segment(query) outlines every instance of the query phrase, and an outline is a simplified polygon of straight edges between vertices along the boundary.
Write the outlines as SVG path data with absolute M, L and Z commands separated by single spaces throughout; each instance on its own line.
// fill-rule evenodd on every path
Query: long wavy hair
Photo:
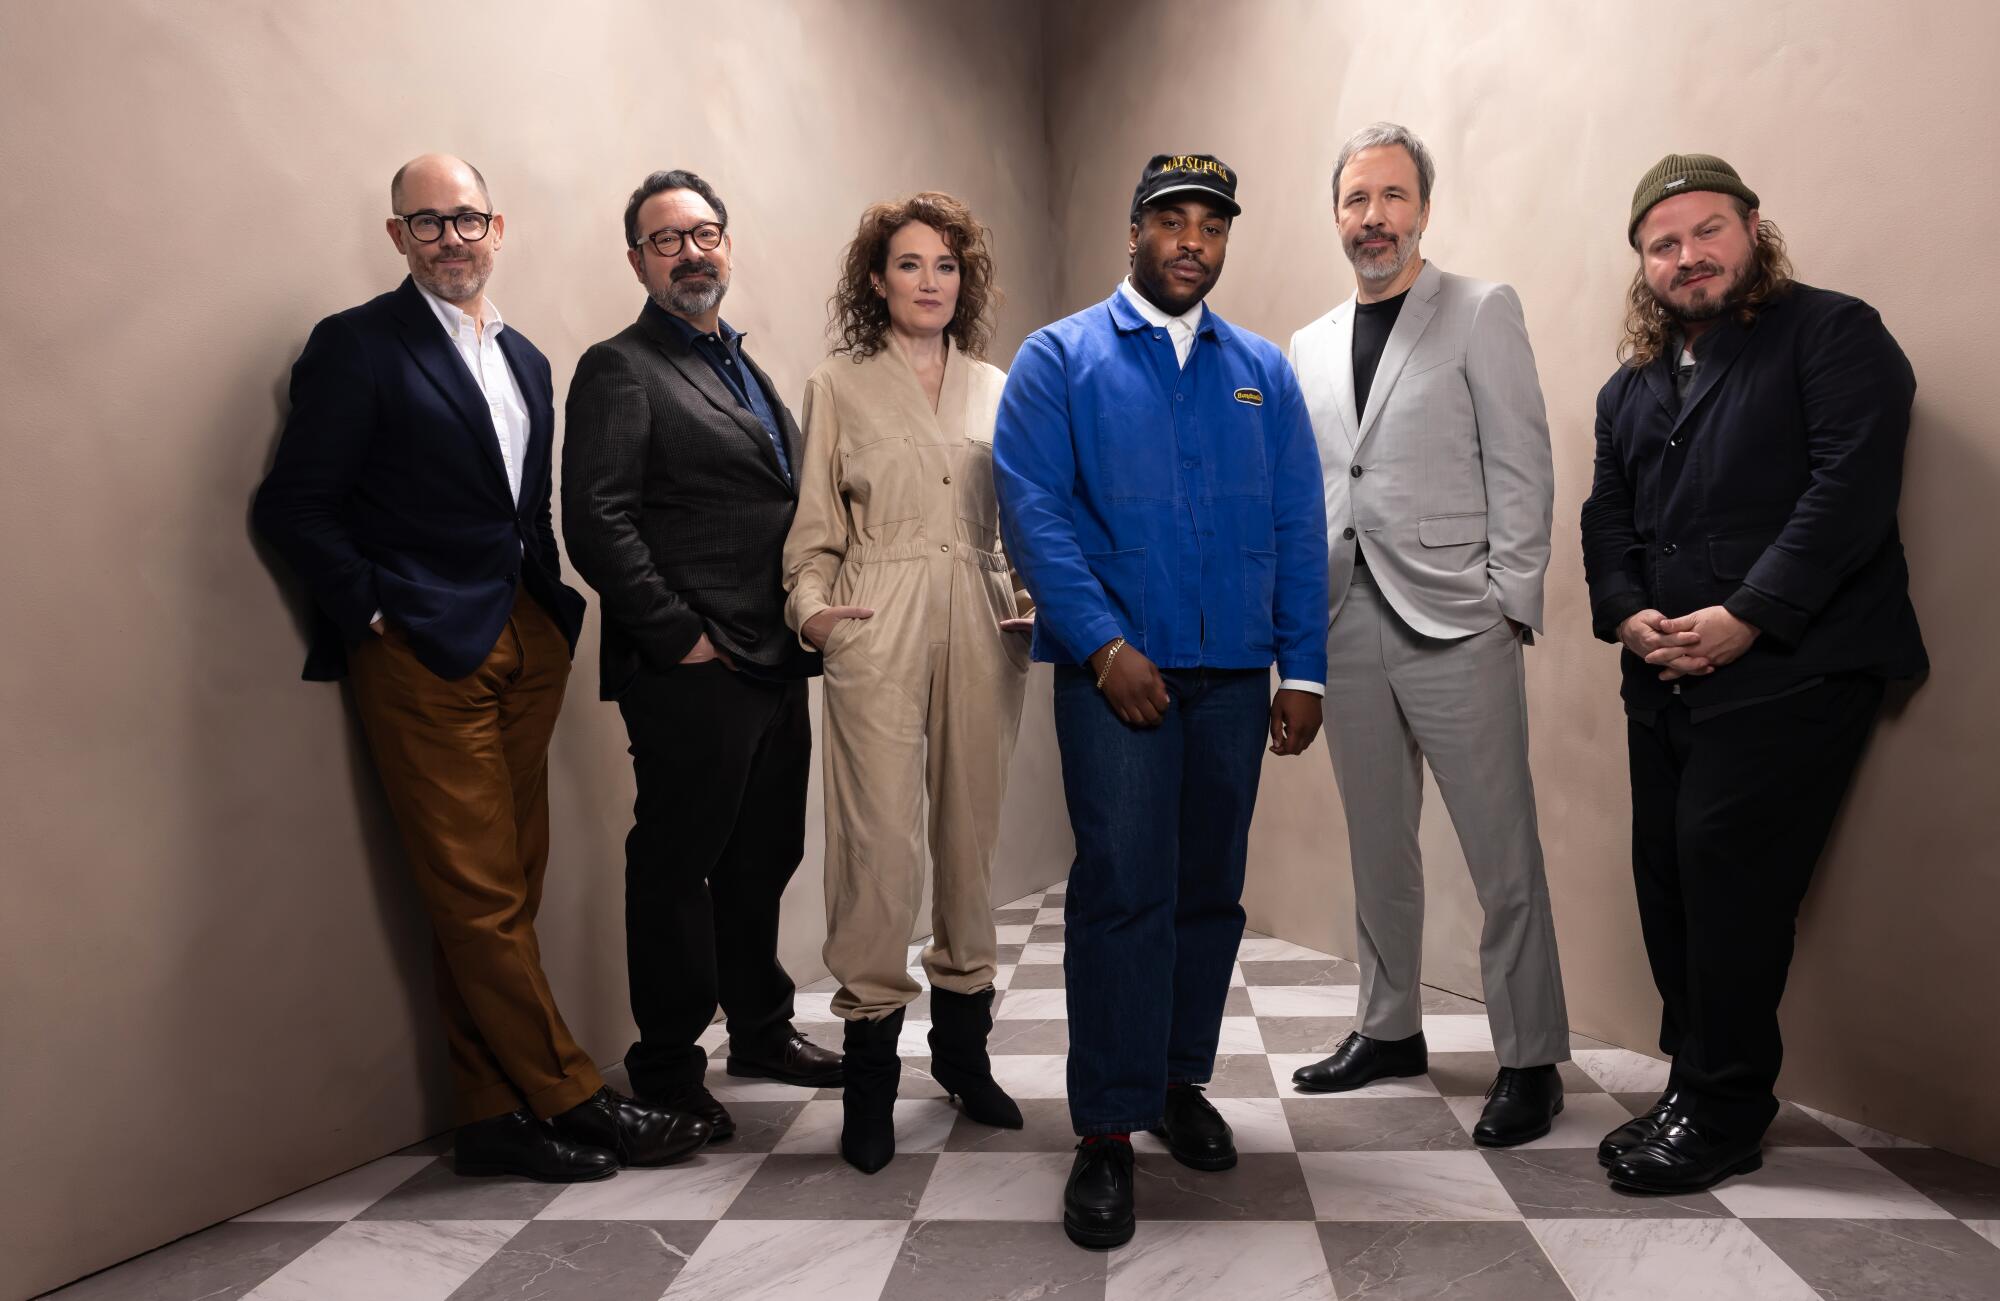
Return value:
M 982 359 L 992 331 L 991 312 L 1000 295 L 993 284 L 994 271 L 987 231 L 962 201 L 942 192 L 922 192 L 902 200 L 873 204 L 863 212 L 856 234 L 845 251 L 839 285 L 829 301 L 829 330 L 834 352 L 864 357 L 880 352 L 889 334 L 890 318 L 887 301 L 874 290 L 873 276 L 885 274 L 889 245 L 894 234 L 910 222 L 921 222 L 936 231 L 960 265 L 960 286 L 955 312 L 945 332 L 962 353 Z
M 1655 297 L 1645 278 L 1643 260 L 1628 290 L 1627 311 L 1618 356 L 1622 363 L 1635 368 L 1647 366 L 1667 352 L 1670 338 L 1677 334 L 1676 320 Z M 1754 268 L 1743 293 L 1731 312 L 1740 325 L 1750 326 L 1764 306 L 1787 291 L 1793 282 L 1793 269 L 1784 239 L 1774 222 L 1761 219 L 1754 247 Z M 1741 200 L 1735 201 L 1739 217 L 1747 218 L 1749 209 Z

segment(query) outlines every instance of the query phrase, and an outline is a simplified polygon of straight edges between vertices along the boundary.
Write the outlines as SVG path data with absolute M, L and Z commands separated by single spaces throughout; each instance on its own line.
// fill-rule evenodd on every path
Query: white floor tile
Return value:
M 1239 1153 L 1290 1153 L 1296 1149 L 1280 1100 L 1263 1098 L 1211 1098 L 1210 1100 L 1231 1127 Z M 1164 1141 L 1146 1132 L 1132 1134 L 1134 1150 L 1159 1153 L 1167 1150 Z
M 1023 988 L 1009 991 L 999 1002 L 995 1014 L 996 1019 L 1015 1020 L 1034 1020 L 1067 1019 L 1066 989 Z
M 1064 960 L 1065 944 L 1056 942 L 1036 942 L 1025 945 L 1019 961 L 1021 965 L 1061 965 Z
M 1514 1220 L 1522 1217 L 1509 1196 L 1480 1153 L 1460 1151 L 1424 1151 L 1416 1152 L 1314 1152 L 1299 1155 L 1318 1219 L 1342 1221 L 1470 1220 Z
M 1265 1051 L 1260 1029 L 1256 1017 L 1223 1017 L 1220 1024 L 1220 1035 L 1216 1051 L 1220 1055 L 1261 1054 Z
M 1324 1054 L 1269 1054 L 1268 1061 L 1280 1097 L 1402 1098 L 1438 1097 L 1438 1090 L 1428 1076 L 1379 1080 L 1362 1088 L 1338 1094 L 1309 1094 L 1295 1088 L 1291 1078 L 1296 1069 L 1324 1060 Z
M 1800 1105 L 1800 1109 L 1852 1144 L 1857 1147 L 1900 1148 L 1924 1148 L 1928 1145 L 1828 1113 Z
M 443 1301 L 523 1227 L 524 1221 L 363 1221 L 346 1223 L 248 1293 L 245 1301 L 379 1301 L 390 1296 L 400 1301 Z
M 682 1164 L 660 1168 L 626 1169 L 611 1178 L 567 1187 L 535 1218 L 555 1220 L 718 1220 L 755 1173 L 763 1158 L 760 1154 L 723 1156 L 706 1153 Z
M 1486 1016 L 1481 1014 L 1426 1015 L 1422 1019 L 1427 1051 L 1440 1053 L 1461 1052 L 1488 1052 L 1493 1050 L 1490 1025 Z M 1336 988 L 1358 989 L 1353 986 Z
M 933 1022 L 926 1020 L 913 1020 L 905 1017 L 898 1039 L 898 1054 L 902 1058 L 931 1056 L 928 1038 Z
M 1206 1301 L 1210 1298 L 1283 1298 L 1287 1301 L 1334 1301 L 1336 1294 L 1314 1225 L 1301 1223 L 1155 1223 L 1142 1218 L 1133 1241 L 1111 1253 L 1105 1291 L 1106 1301 Z
M 1029 940 L 1033 924 L 1005 924 L 995 926 L 996 942 L 1001 945 L 1024 944 Z
M 1066 1080 L 1066 1054 L 995 1054 L 990 1058 L 993 1076 L 1003 1089 L 1016 1099 L 1035 1098 L 1063 1099 L 1067 1097 Z
M 1551 1149 L 1595 1148 L 1608 1132 L 1632 1119 L 1631 1115 L 1614 1097 L 1598 1093 L 1568 1093 L 1564 1100 L 1564 1110 L 1555 1119 L 1548 1135 L 1510 1149 L 1520 1151 Z M 1469 1135 L 1476 1124 L 1486 1101 L 1483 1097 L 1447 1097 L 1447 1104 Z
M 717 1223 L 665 1293 L 666 1301 L 830 1301 L 876 1301 L 887 1281 L 908 1226 L 907 1221 L 871 1220 L 739 1220 Z
M 1950 1214 L 1862 1152 L 1850 1147 L 1766 1148 L 1762 1170 L 1728 1180 L 1711 1191 L 1734 1214 L 1742 1218 L 1925 1219 L 1952 1218 Z
M 958 1113 L 947 1099 L 899 1099 L 895 1104 L 895 1140 L 897 1153 L 942 1152 Z M 821 1155 L 838 1153 L 844 1105 L 838 1100 L 808 1102 L 773 1149 L 774 1153 L 793 1155 Z
M 813 1098 L 818 1089 L 755 1078 L 730 1076 L 726 1072 L 726 1058 L 712 1058 L 703 1081 L 705 1087 L 725 1105 L 734 1102 L 804 1101 Z
M 1231 987 L 1236 988 L 1247 987 L 1247 979 L 1239 963 L 1232 964 L 1231 975 L 1229 983 Z
M 935 1219 L 989 1221 L 1052 1221 L 1060 1218 L 1062 1195 L 1074 1158 L 1072 1153 L 946 1153 L 940 1156 L 916 1213 L 917 1220 Z
M 243 1222 L 305 1222 L 348 1221 L 433 1162 L 431 1155 L 387 1156 L 235 1217 Z
M 1267 937 L 1249 937 L 1241 941 L 1237 956 L 1237 961 L 1259 961 L 1330 960 L 1332 955 L 1283 940 Z
M 1038 909 L 1043 906 L 1044 892 L 1038 891 L 1000 906 L 1005 910 L 1013 910 L 1031 908 Z
M 1034 921 L 1034 925 L 1061 925 L 1065 923 L 1065 909 L 1059 904 L 1052 907 L 1045 907 L 1038 909 Z
M 830 1005 L 834 995 L 832 991 L 809 993 L 801 991 L 794 995 L 794 1020 L 800 1022 L 826 1023 L 837 1022 L 842 1019 L 832 1012 Z
M 1722 1219 L 1595 1219 L 1532 1220 L 1528 1225 L 1578 1301 L 1816 1301 L 1817 1294 L 1741 1221 Z
M 1066 880 L 1057 882 L 1047 887 L 1045 894 L 1050 896 L 1061 897 L 1066 893 L 1067 885 Z
M 1575 1063 L 1608 1092 L 1659 1093 L 1665 1089 L 1670 1069 L 1670 1063 L 1649 1056 L 1623 1049 L 1592 1049 L 1574 1051 L 1573 1056 Z
M 1324 1018 L 1354 1017 L 1357 1013 L 1358 986 L 1349 985 L 1317 985 L 1313 986 L 1258 986 L 1248 988 L 1249 1001 L 1256 1015 L 1276 1017 Z M 1433 1051 L 1445 1051 L 1432 1044 Z

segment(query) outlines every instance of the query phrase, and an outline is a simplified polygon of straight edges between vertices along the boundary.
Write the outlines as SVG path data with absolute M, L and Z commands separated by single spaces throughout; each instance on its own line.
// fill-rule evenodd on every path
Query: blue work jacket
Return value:
M 1276 660 L 1282 678 L 1324 682 L 1329 604 L 1323 481 L 1310 423 L 1297 382 L 1278 347 L 1205 311 L 1184 369 L 1165 330 L 1152 326 L 1118 293 L 1109 299 L 1032 334 L 1016 356 L 1000 402 L 994 441 L 995 482 L 1005 547 L 1036 603 L 1035 660 L 1075 664 L 1120 635 L 1162 668 L 1266 669 Z

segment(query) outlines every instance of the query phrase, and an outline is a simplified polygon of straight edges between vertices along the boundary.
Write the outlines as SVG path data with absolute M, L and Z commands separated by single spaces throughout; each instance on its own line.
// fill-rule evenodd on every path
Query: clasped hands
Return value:
M 1716 604 L 1673 619 L 1654 609 L 1642 610 L 1623 621 L 1616 632 L 1621 644 L 1648 664 L 1660 668 L 1659 680 L 1673 681 L 1683 677 L 1707 675 L 1743 656 L 1760 634 L 1760 630 Z

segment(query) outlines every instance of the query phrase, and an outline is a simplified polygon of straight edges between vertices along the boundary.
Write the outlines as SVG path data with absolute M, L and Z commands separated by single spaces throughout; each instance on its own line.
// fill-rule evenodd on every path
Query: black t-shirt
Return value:
M 1371 303 L 1357 303 L 1353 337 L 1353 364 L 1357 420 L 1365 414 L 1369 392 L 1385 346 L 1407 295 L 1407 291 L 1393 297 Z

